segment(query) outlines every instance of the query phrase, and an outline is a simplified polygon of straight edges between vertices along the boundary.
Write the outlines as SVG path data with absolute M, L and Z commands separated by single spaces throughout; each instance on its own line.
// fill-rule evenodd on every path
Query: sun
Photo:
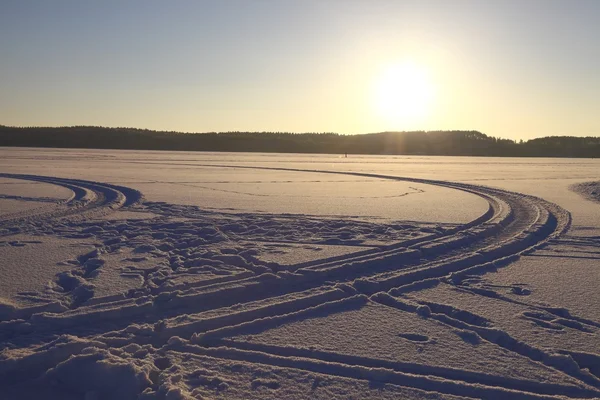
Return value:
M 383 68 L 375 80 L 373 88 L 373 104 L 376 112 L 380 118 L 384 119 L 387 124 L 392 124 L 394 129 L 401 127 L 414 129 L 417 125 L 425 120 L 431 111 L 434 94 L 434 88 L 430 77 L 426 68 L 414 63 L 406 62 L 390 65 Z

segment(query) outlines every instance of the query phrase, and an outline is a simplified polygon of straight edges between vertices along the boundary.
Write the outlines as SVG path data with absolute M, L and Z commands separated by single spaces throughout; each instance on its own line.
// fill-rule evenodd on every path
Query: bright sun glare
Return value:
M 416 128 L 416 124 L 423 122 L 431 111 L 434 94 L 434 88 L 426 68 L 413 63 L 402 63 L 388 66 L 381 71 L 374 84 L 373 104 L 377 113 L 388 124 L 392 124 L 391 129 L 402 128 Z

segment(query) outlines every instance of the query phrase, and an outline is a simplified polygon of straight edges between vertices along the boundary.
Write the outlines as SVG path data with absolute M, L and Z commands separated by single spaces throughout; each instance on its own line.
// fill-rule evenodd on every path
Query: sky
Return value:
M 524 139 L 553 135 L 600 136 L 600 0 L 471 0 L 412 1 L 394 0 L 204 0 L 103 0 L 0 0 L 0 124 L 12 126 L 59 126 L 88 125 L 193 132 L 226 131 L 268 131 L 362 133 L 404 130 L 477 130 L 497 138 Z

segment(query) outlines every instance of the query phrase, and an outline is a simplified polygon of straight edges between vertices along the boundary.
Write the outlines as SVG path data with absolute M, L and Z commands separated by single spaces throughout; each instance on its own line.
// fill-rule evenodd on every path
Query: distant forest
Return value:
M 582 137 L 560 136 L 539 138 L 526 141 L 516 141 L 491 137 L 477 131 L 433 131 L 387 132 L 353 135 L 344 135 L 333 133 L 240 132 L 185 133 L 126 128 L 112 128 L 85 126 L 63 127 L 10 127 L 0 125 L 0 146 L 72 148 L 123 149 L 247 152 L 357 154 L 476 156 L 577 157 L 600 158 L 600 137 Z

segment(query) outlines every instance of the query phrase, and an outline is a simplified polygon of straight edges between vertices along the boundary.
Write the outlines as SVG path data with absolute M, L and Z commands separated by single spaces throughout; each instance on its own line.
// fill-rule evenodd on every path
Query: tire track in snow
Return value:
M 50 332 L 86 327 L 96 331 L 91 337 L 117 347 L 130 343 L 150 343 L 157 347 L 173 347 L 175 337 L 190 338 L 209 331 L 227 332 L 242 324 L 259 325 L 285 319 L 289 313 L 310 313 L 310 309 L 333 302 L 350 301 L 360 293 L 371 294 L 392 289 L 400 291 L 409 287 L 414 291 L 445 279 L 456 280 L 468 274 L 487 272 L 510 262 L 523 253 L 539 247 L 558 237 L 569 228 L 570 214 L 557 206 L 538 198 L 475 185 L 361 173 L 258 167 L 224 166 L 209 165 L 213 167 L 242 168 L 336 174 L 428 184 L 464 191 L 484 198 L 489 204 L 489 211 L 475 220 L 440 234 L 409 240 L 349 255 L 312 262 L 270 273 L 262 273 L 190 289 L 186 292 L 163 290 L 139 299 L 96 301 L 89 310 L 84 303 L 76 310 L 59 313 L 40 312 L 20 315 L 26 320 L 1 322 L 0 334 L 13 332 Z M 44 219 L 65 218 L 82 220 L 139 202 L 142 196 L 135 190 L 96 182 L 24 175 L 0 174 L 3 177 L 57 184 L 72 189 L 73 196 L 57 208 L 51 208 L 23 215 L 14 215 L 0 221 L 0 227 Z M 470 375 L 461 380 L 460 372 L 445 372 L 440 377 L 450 383 L 438 386 L 441 393 L 488 393 L 500 398 L 512 391 L 486 386 L 487 382 Z M 218 339 L 214 345 L 206 341 L 207 351 L 230 359 L 242 355 L 252 362 L 294 366 L 294 360 L 282 361 L 282 355 L 274 354 L 257 358 L 228 341 L 224 350 L 211 350 L 210 346 L 222 344 Z M 420 388 L 422 378 L 386 371 L 383 375 L 373 372 L 373 379 Z M 350 362 L 345 366 L 343 356 L 339 367 L 331 369 L 321 360 L 306 361 L 315 368 L 348 376 L 361 367 Z M 548 395 L 553 388 L 514 382 L 512 389 L 525 389 L 524 398 Z M 149 328 L 114 330 L 119 321 L 126 326 L 133 321 L 150 323 Z M 325 292 L 285 300 L 286 296 L 321 287 Z M 181 312 L 199 316 L 194 322 L 173 323 Z M 200 315 L 224 309 L 223 316 L 203 320 Z M 226 307 L 242 304 L 250 311 L 240 313 Z M 273 304 L 253 308 L 253 304 L 273 298 Z M 333 289 L 332 282 L 344 282 L 338 289 Z M 371 376 L 363 371 L 362 378 Z
M 143 195 L 138 191 L 133 189 L 120 186 L 83 180 L 59 178 L 34 175 L 0 173 L 0 178 L 7 178 L 32 181 L 62 186 L 70 190 L 72 194 L 69 199 L 58 202 L 52 206 L 39 208 L 18 213 L 4 215 L 0 216 L 0 233 L 3 229 L 13 228 L 17 225 L 33 221 L 38 221 L 48 219 L 67 218 L 81 220 L 94 216 L 98 216 L 141 201 Z M 10 234 L 14 233 L 13 229 Z
M 330 278 L 341 275 L 346 275 L 357 269 L 364 273 L 372 272 L 374 264 L 385 265 L 397 259 L 414 261 L 415 255 L 419 255 L 418 251 L 430 253 L 430 258 L 437 253 L 445 254 L 447 250 L 461 245 L 465 238 L 471 241 L 478 235 L 482 237 L 482 232 L 468 233 L 463 230 L 475 228 L 486 223 L 491 226 L 487 229 L 493 231 L 505 221 L 511 217 L 510 213 L 514 207 L 510 208 L 507 214 L 506 209 L 502 210 L 502 204 L 494 198 L 473 190 L 470 184 L 466 190 L 486 197 L 490 205 L 490 211 L 480 218 L 471 223 L 457 228 L 453 235 L 456 240 L 445 238 L 429 240 L 417 240 L 390 246 L 391 250 L 385 251 L 376 250 L 368 253 L 364 256 L 351 255 L 347 260 L 340 259 L 330 262 L 317 262 L 313 265 L 303 266 L 303 272 L 311 276 L 307 279 L 296 279 L 296 281 L 315 280 L 315 275 L 324 278 Z M 404 246 L 408 245 L 412 247 L 417 246 L 417 251 L 407 252 Z M 429 271 L 436 271 L 431 265 L 427 265 L 420 270 Z M 456 185 L 450 185 L 445 182 L 435 182 L 433 183 L 452 187 Z M 454 260 L 451 265 L 456 266 L 461 264 Z M 43 181 L 53 180 L 51 178 L 38 178 Z M 75 199 L 80 199 L 86 195 L 79 194 Z M 415 180 L 420 183 L 430 183 L 429 181 Z M 386 177 L 390 179 L 405 180 L 402 178 Z M 387 178 L 384 176 L 376 175 L 377 178 Z M 504 211 L 503 219 L 498 217 Z M 458 185 L 463 190 L 465 185 Z M 64 180 L 59 180 L 60 183 L 65 184 Z M 254 278 L 246 278 L 245 282 Z M 456 238 L 457 234 L 461 234 L 461 237 Z M 98 188 L 98 183 L 93 186 Z M 487 218 L 493 213 L 492 218 Z M 399 250 L 393 249 L 400 246 Z M 372 178 L 372 174 L 367 174 Z M 219 289 L 216 287 L 210 289 Z

